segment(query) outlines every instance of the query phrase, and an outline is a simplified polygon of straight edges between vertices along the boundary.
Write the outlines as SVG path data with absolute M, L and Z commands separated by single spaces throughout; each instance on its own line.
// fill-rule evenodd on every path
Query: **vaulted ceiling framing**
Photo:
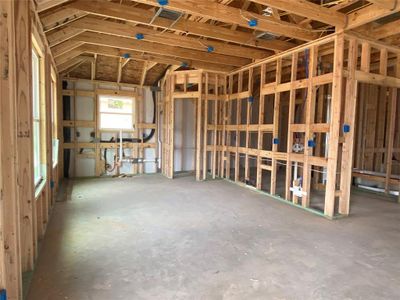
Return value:
M 108 65 L 107 70 L 114 73 L 115 81 L 145 85 L 151 85 L 170 65 L 226 72 L 323 36 L 338 30 L 351 30 L 370 37 L 398 44 L 400 32 L 400 4 L 395 0 L 205 0 L 169 0 L 167 5 L 161 7 L 159 0 L 92 0 L 37 0 L 37 9 L 59 72 L 67 76 L 104 80 L 99 71 L 106 63 L 116 67 L 112 71 Z

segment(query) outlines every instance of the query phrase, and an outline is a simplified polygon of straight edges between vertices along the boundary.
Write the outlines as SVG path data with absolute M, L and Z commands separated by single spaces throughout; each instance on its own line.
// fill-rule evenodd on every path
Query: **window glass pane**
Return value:
M 35 186 L 38 184 L 43 176 L 41 168 L 41 156 L 40 133 L 40 62 L 39 57 L 35 51 L 36 50 L 32 50 L 32 80 L 33 114 L 33 140 L 34 162 L 34 182 Z
M 33 124 L 33 138 L 34 158 L 34 182 L 36 186 L 39 182 L 41 178 L 40 154 L 40 122 L 38 121 L 34 121 Z
M 104 96 L 100 96 L 100 112 L 119 113 L 127 113 L 131 114 L 133 110 L 132 107 L 133 98 L 120 97 Z
M 32 50 L 32 82 L 33 102 L 33 115 L 34 119 L 39 119 L 40 117 L 40 100 L 39 102 L 40 97 L 39 78 L 39 58 L 34 50 L 33 52 Z
M 132 114 L 117 114 L 101 113 L 100 116 L 100 125 L 101 129 L 131 129 L 133 128 L 132 119 Z

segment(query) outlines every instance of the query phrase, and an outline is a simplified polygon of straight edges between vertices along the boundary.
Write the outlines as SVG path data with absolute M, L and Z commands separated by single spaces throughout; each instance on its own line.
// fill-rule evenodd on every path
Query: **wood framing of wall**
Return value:
M 0 185 L 1 190 L 0 197 L 0 290 L 5 289 L 7 293 L 7 299 L 22 299 L 23 295 L 22 280 L 22 273 L 33 270 L 36 257 L 38 253 L 37 247 L 39 239 L 43 236 L 52 206 L 55 188 L 51 188 L 50 181 L 57 182 L 58 178 L 52 171 L 51 157 L 52 153 L 52 132 L 49 123 L 45 121 L 49 119 L 51 97 L 45 74 L 49 71 L 53 62 L 42 31 L 35 14 L 31 1 L 0 1 L 0 37 L 1 41 L 0 54 L 1 83 L 0 88 L 0 138 L 1 142 Z M 34 36 L 38 46 L 43 54 L 42 61 L 41 98 L 43 118 L 42 123 L 42 141 L 47 144 L 42 147 L 42 163 L 46 166 L 47 172 L 40 185 L 35 188 L 33 171 L 32 88 L 32 35 Z
M 353 175 L 352 169 L 357 99 L 357 85 L 362 84 L 373 84 L 390 89 L 390 113 L 387 119 L 387 149 L 389 153 L 385 161 L 385 178 L 387 192 L 392 181 L 392 158 L 396 109 L 398 105 L 397 90 L 400 86 L 398 71 L 399 49 L 385 44 L 342 32 L 331 35 L 268 58 L 225 75 L 199 71 L 172 72 L 168 74 L 164 84 L 164 109 L 162 167 L 164 175 L 173 179 L 174 153 L 174 99 L 195 99 L 197 104 L 196 155 L 196 179 L 206 179 L 208 174 L 213 178 L 218 176 L 262 190 L 308 209 L 319 210 L 327 217 L 349 214 L 350 190 Z
M 63 89 L 62 96 L 69 96 L 71 102 L 73 112 L 77 112 L 78 97 L 84 97 L 92 100 L 94 109 L 93 112 L 92 120 L 79 120 L 76 113 L 72 113 L 69 119 L 64 119 L 61 112 L 61 126 L 63 129 L 60 134 L 62 153 L 60 159 L 60 168 L 64 170 L 64 151 L 73 151 L 73 163 L 76 167 L 80 158 L 93 158 L 95 161 L 95 176 L 100 176 L 107 175 L 107 171 L 104 167 L 105 162 L 102 153 L 106 149 L 118 150 L 120 144 L 117 140 L 119 137 L 119 130 L 107 131 L 114 134 L 116 138 L 112 141 L 108 142 L 101 141 L 101 136 L 102 132 L 99 127 L 98 110 L 98 96 L 103 95 L 120 96 L 133 98 L 136 106 L 134 119 L 135 129 L 132 133 L 132 138 L 140 140 L 139 142 L 122 142 L 122 149 L 131 151 L 131 158 L 138 159 L 144 158 L 144 153 L 145 149 L 153 149 L 157 154 L 158 143 L 153 141 L 144 141 L 143 137 L 146 130 L 154 130 L 154 137 L 157 137 L 157 121 L 153 124 L 144 122 L 144 91 L 142 87 L 138 86 L 107 82 L 106 85 L 110 88 L 101 88 L 102 82 L 91 81 L 94 86 L 93 90 L 84 90 L 76 88 L 76 81 L 69 81 L 65 79 L 70 84 L 71 88 Z M 80 128 L 92 129 L 95 137 L 91 142 L 79 142 L 77 136 Z M 132 166 L 132 171 L 129 175 L 144 174 L 144 163 L 134 163 Z M 65 129 L 71 132 L 70 140 L 65 138 Z M 92 153 L 81 153 L 83 149 L 90 149 Z M 120 175 L 120 168 L 116 165 L 116 175 Z M 70 177 L 77 177 L 76 173 L 72 172 Z M 60 102 L 60 110 L 63 111 L 63 106 Z M 157 116 L 157 105 L 155 105 L 155 113 Z M 125 85 L 130 90 L 122 89 Z

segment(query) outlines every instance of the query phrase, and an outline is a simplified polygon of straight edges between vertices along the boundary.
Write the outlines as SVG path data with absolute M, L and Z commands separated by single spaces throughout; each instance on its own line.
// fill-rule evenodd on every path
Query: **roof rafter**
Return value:
M 370 2 L 382 7 L 390 10 L 394 10 L 398 4 L 396 0 L 367 0 Z
M 394 10 L 383 8 L 374 4 L 368 6 L 351 13 L 348 16 L 348 24 L 346 29 L 352 29 L 374 21 L 392 14 L 396 12 L 400 11 L 400 5 L 396 6 Z
M 288 42 L 277 40 L 263 40 L 257 39 L 255 35 L 251 33 L 237 31 L 206 23 L 200 23 L 188 20 L 181 19 L 171 28 L 173 21 L 163 18 L 158 18 L 150 25 L 166 29 L 170 29 L 199 36 L 216 39 L 239 44 L 277 51 L 284 51 L 296 45 Z M 90 2 L 81 0 L 66 5 L 92 14 L 128 21 L 141 24 L 148 25 L 155 14 L 151 11 L 130 6 L 107 2 L 103 2 L 95 0 Z
M 154 30 L 136 26 L 132 26 L 131 24 L 123 24 L 104 20 L 100 20 L 94 17 L 87 16 L 69 24 L 69 27 L 75 28 L 76 30 L 83 31 L 85 30 L 99 33 L 103 33 L 132 38 L 137 34 L 144 34 L 144 41 L 148 41 L 168 45 L 172 45 L 207 52 L 208 47 L 212 47 L 212 52 L 222 54 L 253 59 L 258 59 L 266 57 L 273 53 L 265 50 L 240 46 L 236 45 L 232 45 L 217 41 L 205 41 L 203 42 L 197 38 L 186 36 L 182 36 L 167 32 L 154 31 Z
M 248 24 L 248 19 L 257 19 L 257 29 L 263 31 L 307 41 L 317 38 L 317 34 L 310 30 L 292 23 L 282 21 L 258 14 L 246 12 L 236 8 L 208 0 L 187 0 L 183 1 L 173 0 L 169 0 L 167 8 L 190 14 L 201 16 L 231 24 L 235 24 L 252 29 L 256 29 Z M 155 6 L 160 6 L 156 0 L 135 0 L 138 2 Z
M 161 47 L 154 43 L 141 40 L 136 40 L 129 38 L 115 36 L 104 34 L 88 32 L 84 32 L 71 39 L 72 40 L 79 41 L 90 44 L 110 46 L 115 47 L 151 53 L 165 55 L 175 57 L 179 57 L 183 59 L 189 59 L 196 58 L 196 60 L 219 64 L 221 65 L 236 66 L 242 66 L 251 62 L 249 59 L 230 56 L 189 49 L 165 45 Z
M 269 6 L 291 13 L 311 19 L 319 21 L 328 24 L 344 28 L 347 22 L 347 18 L 345 14 L 335 11 L 330 10 L 330 9 L 313 3 L 306 0 L 250 0 L 251 1 L 263 5 Z
M 178 58 L 170 57 L 163 55 L 157 55 L 144 53 L 139 51 L 123 49 L 117 48 L 119 47 L 102 46 L 87 44 L 85 44 L 75 49 L 70 52 L 64 54 L 56 59 L 56 63 L 60 64 L 84 53 L 97 54 L 107 56 L 116 57 L 120 57 L 124 55 L 128 55 L 130 60 L 146 61 L 150 61 L 168 65 L 173 65 L 180 66 L 184 60 Z M 189 67 L 213 71 L 226 72 L 232 71 L 234 67 L 210 63 L 194 60 L 185 60 Z
M 69 1 L 70 0 L 41 0 L 43 1 L 39 1 L 37 5 L 37 11 L 40 12 L 50 9 L 57 6 L 61 4 L 63 4 Z

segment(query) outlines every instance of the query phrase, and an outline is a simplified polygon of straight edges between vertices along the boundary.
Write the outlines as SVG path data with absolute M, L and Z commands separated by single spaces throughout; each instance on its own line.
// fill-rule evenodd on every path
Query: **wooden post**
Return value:
M 277 161 L 274 155 L 278 152 L 279 134 L 280 107 L 281 97 L 280 92 L 275 92 L 274 100 L 273 123 L 273 129 L 272 136 L 273 140 L 272 151 L 271 176 L 270 187 L 270 192 L 272 195 L 276 194 L 276 189 L 277 171 L 278 173 L 277 166 Z M 282 59 L 283 58 L 279 57 L 276 62 L 276 78 L 275 85 L 277 86 L 281 83 L 282 69 Z M 274 140 L 277 139 L 277 142 Z
M 202 123 L 202 88 L 203 82 L 202 77 L 203 77 L 201 72 L 198 73 L 199 78 L 198 89 L 197 108 L 197 114 L 196 145 L 196 180 L 200 180 L 201 178 L 201 150 L 202 142 L 201 144 Z
M 209 98 L 208 100 L 209 88 L 209 76 L 208 72 L 206 73 L 205 74 L 205 81 L 204 102 L 204 121 L 203 142 L 203 146 L 204 144 L 203 151 L 203 175 L 202 180 L 206 180 L 208 164 L 207 163 L 207 143 L 208 145 L 207 136 L 208 132 L 207 128 L 208 124 L 208 104 Z M 199 96 L 199 100 L 200 102 L 203 96 L 201 93 Z M 203 77 L 203 73 L 199 76 Z
M 343 70 L 344 48 L 344 37 L 343 32 L 335 36 L 334 53 L 334 61 L 333 78 L 330 123 L 329 149 L 328 152 L 327 177 L 327 182 L 325 198 L 324 214 L 329 217 L 333 217 L 335 204 L 336 180 L 337 164 L 339 144 L 340 121 L 341 109 L 341 100 L 343 81 Z
M 286 200 L 290 200 L 290 188 L 292 184 L 292 162 L 291 157 L 293 142 L 293 133 L 290 126 L 294 123 L 295 111 L 296 89 L 295 91 L 293 82 L 297 80 L 298 51 L 296 52 L 292 54 L 291 78 L 291 86 L 289 98 L 288 126 L 287 149 L 288 156 L 287 160 L 286 177 L 285 186 L 286 184 L 285 192 L 285 196 Z
M 237 125 L 236 134 L 236 139 L 235 160 L 235 182 L 238 182 L 239 180 L 240 157 L 239 149 L 240 145 L 240 135 L 239 126 L 237 126 L 241 124 L 241 101 L 240 97 L 237 97 L 236 102 L 237 100 L 236 119 L 236 127 Z M 243 75 L 243 71 L 239 72 L 238 85 L 238 96 L 242 91 Z
M 262 171 L 261 167 L 262 161 L 262 157 L 260 153 L 262 149 L 263 141 L 263 132 L 261 129 L 261 127 L 264 122 L 264 115 L 265 111 L 264 104 L 265 97 L 263 93 L 262 92 L 262 87 L 264 86 L 265 80 L 266 65 L 262 63 L 261 67 L 260 88 L 259 108 L 258 129 L 258 138 L 257 147 L 258 151 L 257 160 L 257 169 L 256 184 L 256 188 L 260 190 L 262 189 Z
M 348 72 L 346 88 L 346 104 L 344 116 L 344 126 L 348 126 L 350 130 L 344 134 L 342 153 L 340 185 L 340 189 L 341 191 L 339 199 L 339 213 L 345 215 L 349 215 L 350 193 L 352 176 L 354 147 L 355 125 L 356 106 L 357 98 L 357 82 L 355 78 L 355 73 L 357 65 L 357 43 L 356 39 L 351 39 L 349 43 L 348 54 Z
M 170 127 L 169 134 L 169 144 L 170 142 L 169 151 L 169 178 L 173 178 L 174 176 L 174 148 L 175 150 L 174 143 L 174 139 L 175 117 L 175 100 L 173 96 L 173 95 L 175 88 L 175 75 L 172 75 L 170 80 L 171 80 L 170 84 L 171 84 L 170 100 L 169 115 L 169 129 Z
M 219 109 L 218 111 L 219 103 L 219 95 L 218 91 L 219 87 L 219 77 L 216 73 L 215 76 L 215 81 L 214 98 L 215 96 L 214 105 L 214 115 L 213 122 L 214 120 L 213 142 L 212 163 L 212 177 L 214 180 L 216 176 L 217 164 L 217 148 L 218 138 L 217 133 L 218 133 L 217 129 L 218 123 L 218 115 Z
M 20 221 L 18 175 L 18 165 L 17 138 L 18 134 L 17 113 L 17 99 L 20 92 L 17 80 L 29 80 L 23 77 L 29 75 L 29 70 L 19 75 L 18 65 L 26 67 L 20 62 L 24 61 L 22 56 L 27 54 L 22 52 L 21 43 L 25 43 L 26 35 L 30 34 L 26 29 L 30 21 L 25 12 L 28 8 L 29 2 L 0 1 L 0 40 L 0 72 L 0 144 L 8 147 L 2 147 L 1 154 L 1 173 L 0 214 L 0 257 L 1 261 L 0 266 L 1 273 L 0 278 L 0 284 L 7 289 L 8 299 L 17 300 L 22 298 L 22 276 L 20 242 Z M 31 50 L 30 45 L 25 45 L 26 49 Z M 30 130 L 24 134 L 30 137 Z M 23 25 L 20 31 L 16 29 Z M 26 97 L 29 102 L 29 93 Z
M 314 85 L 314 78 L 316 74 L 316 70 L 318 53 L 318 49 L 315 45 L 310 48 L 309 63 L 309 72 L 306 104 L 305 127 L 304 156 L 302 189 L 303 193 L 302 198 L 302 207 L 309 207 L 310 203 L 311 179 L 311 166 L 309 161 L 313 154 L 313 148 L 307 143 L 313 139 L 313 132 L 311 126 L 314 122 L 315 111 L 316 89 Z
M 36 238 L 36 232 L 34 224 L 35 208 L 33 181 L 33 162 L 32 107 L 31 68 L 32 61 L 31 54 L 32 49 L 30 11 L 30 6 L 28 1 L 14 1 L 15 11 L 15 34 L 17 35 L 15 39 L 15 58 L 16 78 L 15 82 L 17 107 L 17 132 L 18 136 L 17 140 L 18 154 L 18 178 L 19 186 L 18 196 L 19 194 L 21 237 L 21 261 L 22 271 L 29 271 L 33 270 L 34 257 L 37 252 Z

